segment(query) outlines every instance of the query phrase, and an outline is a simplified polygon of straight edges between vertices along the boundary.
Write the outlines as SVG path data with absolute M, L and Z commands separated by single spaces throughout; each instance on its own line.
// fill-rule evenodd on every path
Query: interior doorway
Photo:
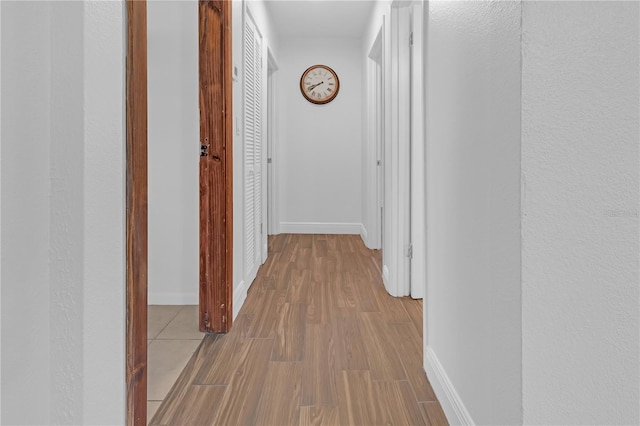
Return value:
M 209 332 L 226 332 L 231 325 L 232 317 L 232 185 L 231 46 L 231 2 L 219 0 L 200 0 L 198 4 L 200 131 L 200 281 L 199 287 L 200 329 Z M 148 191 L 148 146 L 147 0 L 127 0 L 126 116 L 127 126 L 126 151 L 126 228 L 127 232 L 126 277 L 127 310 L 126 315 L 126 365 L 127 407 L 126 421 L 128 425 L 147 425 L 147 302 L 148 220 L 147 213 Z M 193 156 L 198 156 L 198 149 L 192 149 Z
M 384 108 L 383 63 L 383 27 L 381 27 L 371 48 L 368 55 L 369 93 L 374 102 L 369 107 L 370 130 L 372 145 L 369 149 L 373 151 L 373 159 L 375 166 L 373 182 L 375 182 L 374 193 L 374 204 L 372 213 L 373 219 L 373 226 L 369 246 L 375 249 L 382 249 L 384 245 L 384 201 L 385 197 L 384 184 L 385 163 L 384 158 Z
M 277 142 L 276 128 L 277 118 L 276 113 L 277 109 L 276 98 L 276 78 L 275 74 L 278 69 L 276 61 L 270 49 L 268 49 L 268 68 L 267 91 L 267 125 L 268 129 L 267 134 L 267 173 L 268 177 L 267 194 L 267 201 L 268 205 L 267 212 L 268 216 L 266 222 L 268 227 L 267 234 L 272 235 L 279 233 L 278 221 L 277 190 L 277 177 L 276 175 L 277 167 L 276 140 Z M 265 255 L 263 262 L 267 259 Z

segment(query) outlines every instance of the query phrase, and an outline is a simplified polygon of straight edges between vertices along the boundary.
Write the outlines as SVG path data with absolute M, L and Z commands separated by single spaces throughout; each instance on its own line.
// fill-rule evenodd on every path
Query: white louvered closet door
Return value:
M 245 87 L 244 92 L 244 108 L 245 144 L 244 148 L 245 170 L 245 264 L 246 278 L 252 280 L 260 263 L 262 204 L 261 190 L 262 184 L 262 172 L 261 168 L 262 152 L 262 45 L 260 37 L 252 21 L 247 18 L 245 26 L 244 79 Z

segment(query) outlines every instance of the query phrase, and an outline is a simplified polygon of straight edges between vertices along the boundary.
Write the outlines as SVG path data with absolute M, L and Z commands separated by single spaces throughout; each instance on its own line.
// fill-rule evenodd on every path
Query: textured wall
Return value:
M 124 369 L 124 254 L 124 10 L 121 2 L 2 2 L 2 157 L 1 161 L 2 233 L 2 424 L 123 424 L 125 412 Z
M 125 424 L 125 392 L 123 379 L 125 375 L 125 228 L 125 151 L 125 104 L 124 100 L 125 82 L 125 14 L 123 2 L 100 1 L 96 2 L 84 2 L 84 101 L 84 253 L 83 296 L 83 385 L 83 425 Z
M 428 283 L 426 300 L 428 345 L 457 391 L 473 420 L 478 424 L 519 424 L 521 417 L 520 207 L 520 4 L 516 2 L 430 2 L 426 36 L 427 50 L 427 187 Z
M 49 424 L 51 375 L 50 354 L 49 253 L 50 211 L 49 198 L 51 191 L 49 168 L 51 144 L 50 123 L 50 94 L 51 86 L 50 69 L 51 47 L 49 42 L 51 9 L 49 3 L 27 2 L 2 2 L 2 95 L 3 112 L 1 128 L 3 144 L 1 169 L 2 177 L 2 284 L 2 385 L 3 409 L 1 423 L 6 424 Z M 28 401 L 40 401 L 34 405 Z
M 523 397 L 524 422 L 528 424 L 635 424 L 639 423 L 639 330 L 638 326 L 639 274 L 638 220 L 639 202 L 639 35 L 640 15 L 638 2 L 527 2 L 523 2 L 522 175 Z

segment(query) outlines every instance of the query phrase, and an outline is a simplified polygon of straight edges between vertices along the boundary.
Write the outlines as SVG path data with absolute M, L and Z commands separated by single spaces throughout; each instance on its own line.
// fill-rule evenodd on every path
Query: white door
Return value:
M 244 48 L 244 184 L 245 210 L 244 214 L 245 236 L 245 266 L 246 278 L 252 282 L 261 263 L 262 231 L 262 220 L 263 216 L 262 201 L 263 184 L 262 180 L 263 138 L 263 66 L 262 39 L 251 19 L 245 20 Z

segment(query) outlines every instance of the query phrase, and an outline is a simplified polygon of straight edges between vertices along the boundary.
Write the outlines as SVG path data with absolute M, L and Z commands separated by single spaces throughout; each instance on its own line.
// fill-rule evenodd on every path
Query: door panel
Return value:
M 245 212 L 244 216 L 245 226 L 245 280 L 251 282 L 255 276 L 258 268 L 261 263 L 263 206 L 262 207 L 263 179 L 262 175 L 263 143 L 263 67 L 262 40 L 252 20 L 248 18 L 245 23 L 244 34 L 244 101 L 244 161 L 245 173 L 244 192 Z
M 231 35 L 230 28 L 231 16 L 230 1 L 209 1 L 199 0 L 199 66 L 200 88 L 200 132 L 202 151 L 200 161 L 200 330 L 204 332 L 227 332 L 231 326 L 232 312 L 232 168 L 231 49 Z

